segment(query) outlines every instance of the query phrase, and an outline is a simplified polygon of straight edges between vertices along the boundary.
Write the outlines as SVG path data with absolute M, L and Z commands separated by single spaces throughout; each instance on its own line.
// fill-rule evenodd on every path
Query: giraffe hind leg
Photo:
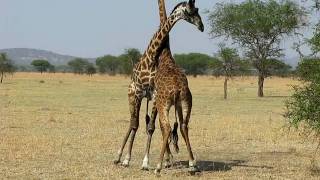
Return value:
M 191 111 L 192 105 L 192 101 L 188 100 L 190 101 L 183 101 L 182 104 L 183 108 L 182 106 L 183 112 L 182 111 L 183 116 L 183 120 L 181 125 L 180 123 L 180 130 L 184 140 L 186 144 L 189 155 L 189 171 L 192 175 L 200 171 L 196 164 L 192 150 L 189 138 L 188 129 L 188 125 L 190 118 Z
M 123 152 L 123 150 L 128 140 L 130 135 L 131 135 L 130 142 L 129 140 L 128 152 L 124 160 L 121 165 L 125 166 L 125 167 L 129 166 L 129 164 L 131 157 L 132 148 L 136 133 L 137 130 L 139 126 L 139 112 L 141 104 L 141 100 L 137 98 L 134 94 L 129 94 L 129 102 L 130 112 L 131 116 L 130 123 L 128 130 L 125 136 L 120 149 L 118 152 L 118 156 L 116 160 L 114 162 L 115 164 L 119 164 L 120 163 Z
M 131 120 L 130 124 L 131 130 L 131 136 L 128 147 L 128 151 L 126 156 L 122 164 L 124 167 L 128 167 L 131 159 L 132 149 L 136 133 L 139 127 L 139 115 L 141 104 L 141 99 L 138 98 L 134 96 L 132 100 L 134 101 L 129 101 L 133 104 L 130 104 Z
M 123 150 L 125 146 L 130 134 L 131 134 L 132 129 L 130 125 L 129 128 L 126 134 L 122 143 L 121 147 L 118 152 L 118 156 L 116 160 L 114 160 L 114 164 L 119 164 L 121 162 L 121 158 L 122 156 Z
M 169 108 L 165 110 L 164 109 L 166 108 L 164 108 L 160 110 L 158 109 L 160 114 L 159 115 L 160 126 L 161 128 L 163 140 L 160 153 L 159 162 L 155 170 L 155 174 L 159 175 L 162 168 L 163 160 L 165 151 L 166 151 L 171 129 L 168 117 L 169 117 Z
M 157 114 L 157 110 L 155 104 L 154 105 L 152 109 L 151 117 L 149 123 L 147 120 L 146 125 L 146 131 L 148 136 L 146 150 L 145 149 L 145 154 L 142 165 L 142 170 L 149 170 L 149 158 L 151 142 L 153 133 L 154 133 L 155 127 L 155 122 Z
M 173 166 L 173 156 L 170 149 L 169 143 L 167 143 L 166 148 L 166 153 L 165 151 L 166 156 L 165 160 L 164 165 L 165 168 L 169 168 Z

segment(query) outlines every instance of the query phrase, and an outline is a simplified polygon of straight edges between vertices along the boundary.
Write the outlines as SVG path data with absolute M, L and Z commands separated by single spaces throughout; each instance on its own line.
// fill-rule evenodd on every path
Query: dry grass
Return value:
M 145 107 L 143 103 L 140 121 L 141 125 L 135 141 L 131 166 L 127 168 L 118 167 L 112 164 L 128 125 L 129 115 L 127 101 L 127 86 L 130 79 L 121 76 L 111 77 L 97 75 L 92 77 L 80 76 L 69 74 L 49 74 L 17 73 L 0 85 L 0 177 L 6 178 L 45 179 L 96 178 L 113 179 L 126 178 L 151 179 L 156 178 L 152 172 L 139 171 L 143 158 L 146 138 L 144 118 Z M 205 77 L 194 78 L 189 77 L 190 86 L 194 97 L 194 106 L 190 126 L 190 137 L 193 149 L 203 173 L 194 177 L 189 176 L 182 160 L 187 160 L 187 153 L 184 143 L 180 140 L 181 154 L 175 154 L 175 159 L 178 163 L 180 168 L 166 169 L 162 171 L 162 177 L 166 178 L 191 179 L 195 178 L 210 179 L 318 179 L 319 175 L 311 165 L 311 161 L 315 144 L 311 142 L 305 142 L 294 133 L 289 133 L 285 127 L 285 121 L 282 116 L 284 109 L 284 100 L 291 94 L 290 85 L 299 83 L 295 80 L 284 78 L 274 78 L 266 80 L 265 92 L 266 98 L 256 98 L 256 78 L 251 77 L 235 78 L 230 84 L 230 100 L 223 101 L 223 80 L 219 78 Z M 151 164 L 155 167 L 159 154 L 159 146 L 160 136 L 158 126 L 153 141 L 151 153 Z

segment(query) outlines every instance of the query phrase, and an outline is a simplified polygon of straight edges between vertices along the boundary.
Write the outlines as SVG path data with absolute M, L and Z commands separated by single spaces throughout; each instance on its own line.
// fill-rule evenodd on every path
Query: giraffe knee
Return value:
M 171 128 L 169 123 L 164 123 L 162 126 L 163 129 L 166 135 L 169 135 L 171 132 Z
M 188 129 L 188 125 L 186 123 L 182 123 L 180 126 L 180 130 L 183 131 L 187 130 Z
M 152 135 L 153 134 L 155 130 L 155 126 L 154 121 L 153 123 L 152 121 L 148 123 L 147 126 L 147 130 L 149 135 Z
M 133 130 L 138 130 L 139 126 L 139 121 L 131 121 L 131 124 L 130 125 Z

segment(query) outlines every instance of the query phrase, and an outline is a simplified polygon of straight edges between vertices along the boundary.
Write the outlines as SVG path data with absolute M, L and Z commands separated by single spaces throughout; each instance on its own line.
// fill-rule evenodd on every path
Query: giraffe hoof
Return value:
M 118 165 L 120 162 L 120 160 L 115 160 L 112 162 L 116 165 Z
M 144 166 L 140 169 L 144 171 L 149 171 L 150 170 L 149 167 L 144 167 Z
M 158 169 L 155 169 L 154 174 L 159 177 L 160 175 L 160 171 L 162 170 Z
M 190 167 L 188 171 L 191 175 L 195 175 L 197 173 L 201 172 L 199 168 L 197 167 L 199 166 L 194 166 Z
M 129 161 L 128 160 L 124 160 L 121 165 L 124 167 L 129 167 Z
M 129 164 L 126 164 L 122 163 L 121 166 L 126 168 L 129 167 Z
M 165 162 L 164 165 L 165 168 L 171 168 L 172 167 L 172 163 L 170 162 Z

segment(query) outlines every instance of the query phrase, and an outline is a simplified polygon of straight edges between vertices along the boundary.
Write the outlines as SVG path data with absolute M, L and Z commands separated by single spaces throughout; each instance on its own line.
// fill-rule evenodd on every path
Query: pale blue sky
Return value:
M 143 51 L 146 47 L 153 34 L 158 28 L 159 22 L 157 0 L 49 0 L 0 0 L 0 49 L 7 48 L 32 48 L 43 49 L 53 51 L 58 53 L 84 57 L 95 57 L 107 54 L 119 55 L 124 49 L 134 47 Z M 171 33 L 171 48 L 174 53 L 180 53 L 197 52 L 206 53 L 212 55 L 215 51 L 219 40 L 213 40 L 209 38 L 207 23 L 207 15 L 202 14 L 206 30 L 203 34 L 192 25 L 181 21 L 174 28 Z M 198 0 L 197 5 L 202 13 L 205 9 L 211 9 L 219 1 L 213 0 Z M 290 57 L 297 56 L 294 51 L 290 50 L 290 46 L 292 40 L 287 40 L 287 44 L 282 46 L 287 49 L 286 54 Z M 168 13 L 180 1 L 176 0 L 166 0 Z

